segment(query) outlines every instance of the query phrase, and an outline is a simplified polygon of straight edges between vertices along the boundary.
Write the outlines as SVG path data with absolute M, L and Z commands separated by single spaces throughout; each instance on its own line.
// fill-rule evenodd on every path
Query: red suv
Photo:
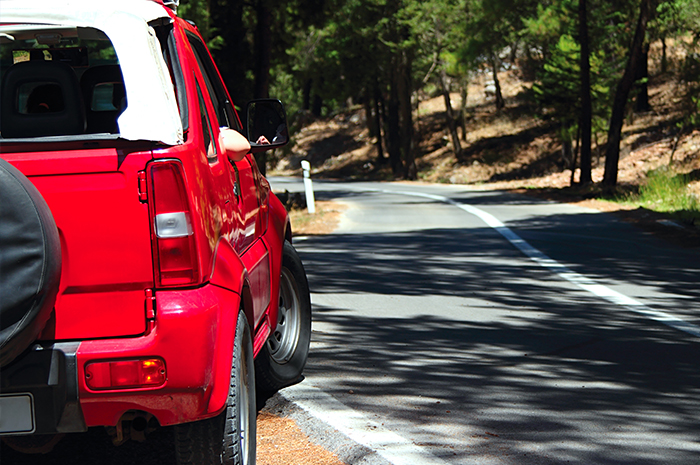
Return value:
M 289 140 L 282 103 L 270 99 L 250 102 L 242 125 L 204 42 L 193 25 L 175 16 L 175 6 L 160 0 L 89 1 L 3 0 L 0 17 L 0 434 L 8 445 L 25 451 L 40 450 L 62 433 L 82 432 L 93 426 L 107 426 L 115 443 L 142 438 L 154 428 L 173 424 L 179 463 L 255 463 L 255 389 L 269 393 L 299 380 L 308 355 L 311 319 L 309 292 L 303 265 L 291 244 L 292 236 L 286 212 L 257 167 L 252 154 L 284 145 Z

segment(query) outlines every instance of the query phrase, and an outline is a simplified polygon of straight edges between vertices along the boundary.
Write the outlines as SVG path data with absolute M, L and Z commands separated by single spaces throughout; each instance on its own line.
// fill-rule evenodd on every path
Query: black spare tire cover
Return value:
M 29 346 L 37 337 L 51 315 L 58 291 L 61 269 L 61 252 L 59 234 L 49 207 L 37 189 L 22 173 L 0 157 L 0 367 L 7 365 Z

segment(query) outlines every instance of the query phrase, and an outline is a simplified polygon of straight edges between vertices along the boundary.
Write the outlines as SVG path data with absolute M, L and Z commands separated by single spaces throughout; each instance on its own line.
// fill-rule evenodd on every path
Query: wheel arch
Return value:
M 285 239 L 291 241 L 291 226 L 287 212 L 284 206 L 275 195 L 269 197 L 270 215 L 270 220 L 268 229 L 264 237 L 270 256 L 270 280 L 271 284 L 270 295 L 270 301 L 267 313 L 268 323 L 272 332 L 275 328 L 273 323 L 277 321 L 278 308 L 279 284 L 279 279 L 282 265 L 283 251 Z
M 253 299 L 247 270 L 240 258 L 228 241 L 221 237 L 215 251 L 212 269 L 209 280 L 211 284 L 233 292 L 238 298 L 234 300 L 226 300 L 220 309 L 219 324 L 216 330 L 216 350 L 215 355 L 216 361 L 212 380 L 213 387 L 207 410 L 211 414 L 218 413 L 224 408 L 231 374 L 230 370 L 233 357 L 233 347 L 235 342 L 238 312 L 242 309 L 252 333 L 254 322 Z

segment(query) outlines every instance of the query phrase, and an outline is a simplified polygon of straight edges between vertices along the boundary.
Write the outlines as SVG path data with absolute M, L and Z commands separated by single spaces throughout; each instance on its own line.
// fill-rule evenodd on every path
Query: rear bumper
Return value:
M 12 363 L 0 371 L 0 408 L 16 404 L 16 400 L 27 402 L 26 406 L 14 411 L 15 418 L 5 418 L 1 420 L 2 426 L 0 434 L 6 435 L 29 434 L 47 434 L 81 432 L 87 431 L 87 426 L 79 404 L 77 365 L 76 354 L 80 344 L 74 342 L 45 345 L 37 344 Z
M 165 291 L 156 293 L 156 319 L 149 322 L 147 333 L 139 337 L 129 338 L 93 340 L 71 343 L 57 343 L 38 350 L 32 350 L 2 371 L 0 394 L 30 393 L 34 399 L 35 434 L 46 434 L 59 432 L 79 432 L 93 426 L 116 426 L 123 414 L 130 411 L 142 411 L 154 415 L 162 426 L 187 422 L 215 416 L 223 410 L 228 390 L 236 323 L 240 301 L 238 294 L 211 284 L 198 289 L 177 291 Z M 136 389 L 120 389 L 92 390 L 86 385 L 85 368 L 91 362 L 100 361 L 142 359 L 156 357 L 165 360 L 167 379 L 162 386 Z M 31 430 L 12 434 L 32 434 Z

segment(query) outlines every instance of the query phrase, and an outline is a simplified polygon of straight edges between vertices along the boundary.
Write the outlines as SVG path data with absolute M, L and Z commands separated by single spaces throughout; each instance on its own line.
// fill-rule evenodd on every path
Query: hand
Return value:
M 260 145 L 269 145 L 270 143 L 264 135 L 262 135 L 257 139 L 256 143 Z

